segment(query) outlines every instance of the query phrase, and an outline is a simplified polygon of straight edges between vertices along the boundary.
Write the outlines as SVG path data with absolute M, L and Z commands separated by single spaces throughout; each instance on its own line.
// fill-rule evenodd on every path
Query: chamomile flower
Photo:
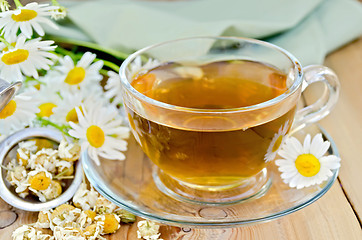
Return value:
M 82 151 L 87 150 L 91 158 L 95 161 L 97 165 L 100 165 L 99 156 L 108 159 L 112 159 L 125 160 L 125 155 L 121 152 L 127 150 L 127 143 L 124 139 L 129 138 L 129 131 L 128 127 L 123 126 L 123 121 L 117 116 L 117 112 L 108 107 L 102 106 L 102 103 L 93 102 L 93 104 L 88 106 L 82 105 L 82 112 L 80 108 L 76 108 L 79 123 L 77 124 L 70 122 L 71 130 L 69 130 L 69 134 L 74 137 L 80 139 L 81 147 Z
M 36 91 L 31 89 L 27 91 L 19 94 L 14 97 L 0 112 L 0 135 L 7 135 L 14 132 L 22 129 L 30 124 L 36 117 L 36 115 L 39 111 L 38 107 L 38 103 L 35 97 Z
M 57 123 L 64 124 L 69 124 L 67 123 L 71 121 L 71 122 L 78 123 L 78 119 L 77 114 L 75 108 L 78 107 L 80 108 L 86 97 L 85 92 L 81 91 L 77 91 L 73 94 L 68 91 L 61 91 L 60 96 L 61 94 L 62 98 L 61 104 L 54 108 L 54 118 Z
M 142 61 L 140 56 L 137 56 L 133 62 L 130 66 L 130 75 L 132 79 L 136 77 L 138 75 L 145 73 L 145 72 L 154 68 L 160 65 L 160 62 L 156 59 L 149 58 L 147 62 L 144 64 L 142 64 Z
M 41 69 L 48 70 L 53 63 L 52 59 L 57 59 L 56 55 L 55 55 L 47 51 L 53 51 L 57 46 L 51 46 L 55 41 L 40 41 L 41 38 L 33 39 L 26 41 L 25 35 L 20 35 L 17 39 L 14 47 L 0 53 L 0 78 L 4 79 L 10 82 L 18 81 L 24 79 L 24 75 L 27 76 L 31 76 L 37 79 L 39 76 L 37 70 Z
M 117 106 L 118 105 L 122 105 L 123 103 L 122 95 L 121 94 L 122 90 L 121 86 L 121 82 L 120 78 L 118 74 L 112 71 L 109 71 L 108 74 L 109 77 L 105 86 L 105 91 L 106 89 L 105 95 L 111 102 L 113 104 Z
M 283 181 L 291 187 L 299 189 L 321 183 L 333 175 L 332 170 L 340 168 L 340 158 L 336 156 L 332 155 L 325 156 L 330 144 L 328 141 L 323 141 L 322 134 L 317 134 L 311 141 L 311 136 L 308 134 L 305 139 L 303 146 L 296 138 L 292 137 L 287 139 L 278 154 L 285 159 L 276 160 L 275 162 L 282 174 L 281 175 Z
M 289 122 L 288 120 L 285 124 L 280 127 L 277 133 L 275 133 L 273 138 L 267 150 L 267 152 L 264 157 L 264 160 L 267 162 L 274 160 L 280 148 L 283 144 L 286 138 L 286 135 L 289 128 Z
M 144 221 L 139 221 L 137 225 L 138 228 L 137 233 L 137 238 L 141 239 L 150 240 L 163 240 L 160 238 L 161 233 L 159 233 L 159 230 L 160 226 L 154 222 L 152 221 L 146 220 L 142 220 Z
M 1 12 L 9 11 L 10 7 L 10 5 L 7 0 L 0 0 L 0 8 Z
M 91 186 L 90 191 L 88 188 L 86 183 L 82 183 L 79 187 L 76 193 L 74 194 L 73 199 L 72 199 L 75 206 L 78 207 L 82 208 L 84 210 L 88 210 L 93 209 L 96 203 L 99 196 L 98 192 L 96 192 Z
M 45 117 L 49 118 L 50 117 L 54 114 L 53 109 L 57 107 L 61 104 L 61 99 L 58 93 L 59 89 L 55 88 L 50 84 L 43 84 L 45 85 L 41 85 L 37 95 L 39 112 L 37 115 L 40 117 Z
M 63 76 L 61 80 L 65 88 L 73 91 L 82 88 L 90 88 L 95 85 L 99 85 L 100 82 L 103 78 L 99 72 L 103 65 L 103 61 L 98 61 L 92 64 L 96 57 L 96 55 L 89 52 L 86 52 L 79 61 L 75 65 L 73 61 L 69 56 L 65 56 L 65 57 L 59 60 L 60 66 L 56 66 L 55 69 L 59 71 Z
M 0 13 L 0 29 L 2 29 L 1 36 L 2 34 L 6 38 L 17 35 L 19 29 L 27 38 L 31 38 L 33 34 L 33 28 L 40 36 L 44 36 L 44 31 L 40 24 L 45 24 L 56 29 L 58 29 L 57 25 L 56 25 L 49 19 L 47 17 L 52 15 L 51 11 L 58 9 L 60 7 L 54 6 L 49 6 L 49 4 L 39 4 L 35 2 L 32 2 L 23 7 L 19 7 L 18 9 L 14 10 L 7 11 Z
M 50 239 L 51 237 L 50 235 L 44 234 L 40 231 L 30 226 L 26 225 L 22 225 L 22 226 L 16 229 L 12 234 L 12 239 L 15 240 L 22 240 L 26 239 L 33 240 L 41 240 Z
M 57 6 L 59 8 L 49 11 L 52 13 L 51 16 L 52 19 L 57 20 L 64 19 L 67 15 L 67 9 L 59 4 L 57 1 L 53 0 L 52 2 L 53 6 Z

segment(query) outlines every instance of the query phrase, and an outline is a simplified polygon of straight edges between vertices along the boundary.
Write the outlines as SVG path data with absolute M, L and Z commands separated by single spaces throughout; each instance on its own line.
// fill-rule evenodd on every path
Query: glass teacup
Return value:
M 133 135 L 145 153 L 155 165 L 154 176 L 155 183 L 161 191 L 176 198 L 204 203 L 229 203 L 248 199 L 262 195 L 270 187 L 271 179 L 267 170 L 268 163 L 273 160 L 285 137 L 291 130 L 295 131 L 326 116 L 338 99 L 339 83 L 337 77 L 331 70 L 323 66 L 310 66 L 303 69 L 297 59 L 286 51 L 272 44 L 252 39 L 225 37 L 200 37 L 170 41 L 141 49 L 126 59 L 121 67 L 120 74 L 123 87 L 124 104 Z M 301 95 L 303 79 L 305 83 L 323 82 L 327 89 L 315 103 L 297 111 L 297 103 Z

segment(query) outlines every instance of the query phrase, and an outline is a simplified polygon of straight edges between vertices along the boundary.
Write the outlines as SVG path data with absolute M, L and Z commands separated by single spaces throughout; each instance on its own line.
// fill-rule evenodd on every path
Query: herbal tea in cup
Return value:
M 274 159 L 283 139 L 292 127 L 296 111 L 296 105 L 301 93 L 302 71 L 299 62 L 287 52 L 273 45 L 255 40 L 236 38 L 191 38 L 168 42 L 143 49 L 130 56 L 123 64 L 120 72 L 124 89 L 124 102 L 129 122 L 134 136 L 144 152 L 156 166 L 154 178 L 159 189 L 167 194 L 183 199 L 200 202 L 223 203 L 239 201 L 263 194 L 272 182 L 267 172 L 267 165 Z M 300 113 L 301 119 L 308 120 L 312 113 Z M 299 127 L 303 124 L 303 120 L 298 120 Z M 318 116 L 322 116 L 323 112 L 318 111 Z

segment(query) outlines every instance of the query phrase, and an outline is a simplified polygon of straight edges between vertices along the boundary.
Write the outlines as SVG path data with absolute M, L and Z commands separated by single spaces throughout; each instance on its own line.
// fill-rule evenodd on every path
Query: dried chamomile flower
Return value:
M 70 143 L 65 140 L 62 140 L 60 143 L 58 148 L 59 152 L 59 157 L 67 161 L 74 161 L 78 160 L 80 156 L 81 148 L 79 144 L 77 143 Z
M 63 179 L 61 178 L 68 179 L 65 177 L 73 176 L 74 172 L 74 166 L 71 164 L 70 166 L 66 164 L 60 163 L 59 163 L 57 167 L 57 173 L 56 178 L 59 179 Z M 65 161 L 60 161 L 63 162 Z M 68 161 L 67 163 L 69 163 Z
M 81 228 L 84 228 L 91 225 L 93 222 L 96 216 L 96 213 L 94 211 L 90 210 L 85 210 L 87 211 L 82 211 L 79 217 L 76 222 Z
M 48 171 L 43 168 L 40 168 L 29 172 L 28 175 L 28 181 L 30 185 L 30 190 L 36 190 L 34 191 L 42 190 L 46 190 L 49 186 L 51 182 L 52 178 L 52 176 Z
M 64 220 L 64 214 L 70 211 L 75 209 L 75 207 L 69 204 L 63 204 L 55 208 L 51 215 L 51 218 L 52 222 L 55 218 L 59 218 Z
M 101 215 L 96 217 L 95 220 L 103 223 L 103 232 L 104 234 L 108 234 L 116 232 L 120 227 L 120 219 L 117 215 L 106 213 L 108 214 Z
M 31 169 L 34 169 L 40 166 L 44 168 L 48 171 L 54 173 L 56 170 L 56 163 L 58 160 L 57 161 L 58 152 L 57 150 L 49 148 L 39 150 L 36 154 L 31 155 L 29 164 Z
M 85 240 L 87 239 L 83 236 L 81 229 L 77 228 L 69 227 L 64 227 L 55 226 L 53 230 L 53 233 L 54 239 L 58 240 Z
M 52 180 L 49 187 L 45 190 L 41 192 L 44 196 L 46 200 L 49 200 L 54 199 L 61 195 L 62 191 L 62 187 L 59 181 L 53 180 Z
M 98 222 L 96 223 L 91 225 L 85 228 L 85 230 L 83 232 L 84 236 L 85 236 L 90 240 L 97 239 L 101 240 L 105 240 L 107 239 L 101 236 L 101 235 L 103 232 L 103 222 Z
M 120 218 L 122 222 L 127 223 L 131 223 L 136 221 L 136 216 L 133 214 L 121 208 L 119 208 L 114 211 Z
M 99 196 L 98 192 L 96 192 L 91 186 L 91 189 L 89 191 L 86 183 L 82 183 L 77 191 L 73 197 L 73 204 L 77 207 L 79 207 L 85 210 L 93 209 L 96 203 Z
M 36 223 L 31 226 L 25 226 L 13 233 L 18 237 L 16 240 L 106 240 L 103 235 L 115 233 L 120 227 L 121 218 L 125 222 L 131 222 L 135 221 L 135 216 L 132 214 L 120 208 L 116 208 L 115 205 L 99 195 L 96 191 L 87 189 L 87 185 L 84 181 L 77 193 L 79 194 L 78 200 L 84 199 L 88 202 L 85 206 L 89 208 L 87 210 L 75 207 L 70 204 L 64 204 L 59 206 L 53 210 L 49 210 L 40 212 Z M 141 228 L 143 239 L 148 239 L 153 240 L 159 239 L 158 225 L 151 225 L 155 223 L 149 222 L 148 230 L 141 226 Z M 44 235 L 38 229 L 50 229 L 53 233 L 49 235 Z M 52 188 L 51 187 L 55 180 L 51 180 L 51 183 L 47 190 L 40 190 L 36 192 L 44 194 Z M 93 204 L 89 204 L 88 199 L 89 196 L 93 197 Z M 32 239 L 31 236 L 37 236 Z
M 159 238 L 161 234 L 160 235 L 159 230 L 160 226 L 154 222 L 152 221 L 147 220 L 143 220 L 143 221 L 138 222 L 137 226 L 138 228 L 137 233 L 137 237 L 141 239 L 150 240 L 161 240 L 163 239 Z
M 56 216 L 54 218 L 52 214 L 52 221 L 55 225 L 65 227 L 76 225 L 75 222 L 81 214 L 81 209 L 72 207 L 74 208 L 70 210 L 65 210 L 70 208 L 68 206 L 64 206 L 64 209 L 60 208 L 58 212 L 60 213 Z M 64 204 L 60 206 L 67 205 L 65 204 Z
M 50 211 L 40 211 L 38 215 L 38 217 L 37 221 L 34 226 L 37 228 L 50 228 L 51 221 L 50 220 L 51 215 Z
M 27 175 L 25 166 L 19 165 L 18 164 L 14 158 L 12 161 L 11 160 L 7 166 L 8 171 L 6 179 L 8 180 L 10 184 L 15 185 L 16 185 L 17 182 L 22 180 Z
M 15 192 L 19 194 L 19 196 L 24 198 L 25 197 L 29 194 L 28 188 L 30 185 L 27 180 L 27 174 L 26 170 L 24 166 L 20 166 L 14 158 L 12 161 L 10 161 L 6 168 L 8 170 L 7 173 L 6 178 L 9 183 L 13 186 L 15 187 Z
M 19 147 L 17 150 L 17 158 L 20 165 L 27 166 L 28 162 L 29 158 L 30 160 L 30 155 L 31 153 L 35 153 L 37 149 L 36 142 L 32 140 L 27 140 L 29 141 L 25 141 L 18 143 Z
M 28 140 L 18 143 L 19 147 L 17 150 L 17 157 L 11 161 L 6 168 L 7 170 L 7 174 L 6 178 L 11 185 L 15 187 L 15 191 L 19 196 L 24 198 L 30 193 L 38 197 L 40 202 L 44 202 L 56 198 L 62 194 L 64 183 L 60 180 L 74 178 L 74 161 L 79 158 L 80 151 L 80 147 L 75 144 L 70 144 L 63 141 L 59 149 L 53 149 L 55 143 L 51 140 L 40 138 Z M 98 194 L 92 198 L 94 198 L 92 207 L 93 207 L 98 196 Z M 65 159 L 60 157 L 64 155 Z
M 99 214 L 112 213 L 117 207 L 117 206 L 106 199 L 104 197 L 100 196 L 99 196 L 97 200 L 96 199 L 95 207 L 94 207 L 96 212 Z
M 38 150 L 45 149 L 53 149 L 53 144 L 54 146 L 53 142 L 47 139 L 40 138 L 36 138 L 38 139 L 35 139 L 35 145 L 36 145 Z
M 27 225 L 23 225 L 15 230 L 12 234 L 12 239 L 15 240 L 50 240 L 51 238 L 51 236 L 47 234 L 44 234 L 40 231 L 32 227 Z
M 96 216 L 96 212 L 95 212 L 91 210 L 86 210 L 82 212 L 84 213 L 84 214 L 93 221 L 94 220 Z

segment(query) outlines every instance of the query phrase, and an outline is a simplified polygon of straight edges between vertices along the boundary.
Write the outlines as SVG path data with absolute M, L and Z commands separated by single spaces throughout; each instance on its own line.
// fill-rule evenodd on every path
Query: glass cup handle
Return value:
M 318 100 L 312 104 L 305 107 L 297 111 L 291 132 L 297 131 L 303 128 L 309 124 L 316 122 L 328 115 L 337 102 L 339 96 L 340 84 L 337 75 L 329 68 L 324 66 L 316 65 L 311 65 L 303 68 L 304 75 L 304 79 L 302 89 L 303 92 L 311 83 L 320 82 L 324 83 L 324 90 L 321 94 Z

